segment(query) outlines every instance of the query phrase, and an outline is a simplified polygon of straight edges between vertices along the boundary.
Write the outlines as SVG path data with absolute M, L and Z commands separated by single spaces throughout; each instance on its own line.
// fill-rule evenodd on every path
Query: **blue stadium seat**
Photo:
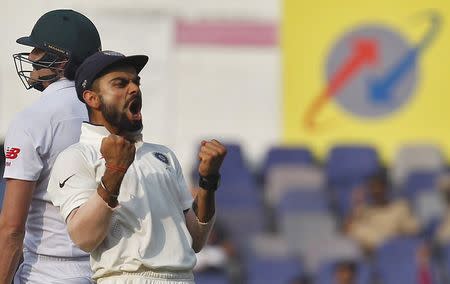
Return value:
M 356 183 L 342 184 L 330 186 L 330 197 L 332 201 L 333 206 L 338 216 L 343 217 L 348 216 L 352 209 L 353 204 L 352 203 L 352 197 L 354 189 L 360 184 L 355 182 Z
M 329 185 L 343 184 L 347 184 L 361 181 L 377 172 L 380 168 L 380 164 L 377 152 L 373 147 L 367 146 L 353 146 L 349 145 L 336 146 L 332 148 L 328 155 L 325 168 Z
M 445 169 L 446 162 L 442 150 L 439 146 L 431 144 L 407 144 L 399 148 L 392 162 L 391 169 L 393 182 L 395 186 L 401 188 L 403 185 L 409 173 L 419 170 L 432 171 L 440 171 Z
M 296 191 L 306 191 L 318 189 L 321 190 L 325 189 L 326 183 L 325 176 L 322 169 L 317 166 L 307 166 L 285 165 L 278 165 L 273 167 L 266 177 L 264 187 L 264 199 L 269 208 L 273 208 L 279 203 L 281 198 L 284 194 L 292 189 Z
M 300 214 L 286 214 L 281 220 L 281 232 L 291 252 L 302 256 L 304 267 L 309 273 L 316 273 L 321 263 L 326 260 L 330 260 L 338 258 L 355 258 L 360 257 L 361 253 L 357 243 L 339 233 L 336 229 L 336 223 L 333 217 L 329 215 L 321 214 L 302 213 Z
M 338 260 L 334 260 L 330 261 L 327 261 L 321 265 L 317 274 L 315 284 L 328 284 L 335 283 L 334 279 L 334 275 L 336 267 Z M 355 284 L 368 284 L 373 283 L 371 278 L 372 276 L 372 271 L 369 265 L 365 263 L 360 261 L 355 260 L 357 267 L 356 276 L 356 280 Z
M 256 183 L 253 175 L 248 166 L 245 158 L 242 152 L 240 145 L 236 144 L 226 144 L 227 150 L 227 155 L 223 163 L 221 168 L 222 178 L 221 182 L 224 186 L 228 185 L 233 186 L 237 185 L 242 186 L 254 187 Z
M 306 213 L 291 212 L 284 214 L 278 219 L 280 232 L 286 240 L 288 244 L 294 252 L 303 253 L 310 248 L 330 239 L 336 234 L 336 223 L 332 215 L 327 212 L 310 212 Z
M 279 218 L 281 218 L 282 215 L 290 213 L 300 213 L 329 212 L 328 203 L 325 193 L 321 189 L 312 190 L 306 190 L 290 189 L 284 194 L 279 203 L 276 207 L 276 211 Z
M 194 272 L 195 282 L 197 284 L 231 284 L 229 281 L 227 276 L 225 272 L 217 270 L 217 271 Z
M 417 283 L 417 274 L 416 252 L 420 244 L 420 240 L 409 238 L 397 238 L 389 241 L 379 248 L 376 253 L 375 263 L 377 274 L 381 281 L 381 283 L 388 284 L 411 283 Z
M 254 186 L 245 186 L 224 184 L 220 186 L 220 187 L 216 192 L 216 207 L 217 215 L 229 232 L 232 239 L 240 248 L 245 248 L 248 240 L 251 236 L 262 231 L 265 226 L 265 218 L 262 199 L 262 192 Z
M 250 208 L 241 207 L 229 208 L 217 207 L 218 219 L 224 227 L 229 233 L 231 240 L 242 250 L 240 251 L 244 253 L 248 246 L 248 243 L 251 237 L 262 232 L 265 227 L 265 217 L 262 208 L 258 207 Z
M 415 215 L 418 219 L 422 227 L 421 237 L 432 241 L 435 237 L 436 232 L 440 225 L 445 214 L 445 209 L 446 207 L 444 199 L 442 197 L 442 192 L 437 191 L 426 191 L 416 194 L 412 203 Z
M 224 185 L 220 185 L 219 189 L 217 190 L 215 195 L 216 199 L 216 203 L 218 207 L 227 208 L 227 209 L 234 208 L 253 208 L 262 206 L 261 195 L 261 191 L 254 187 L 236 186 Z
M 306 148 L 298 147 L 272 147 L 268 152 L 262 166 L 261 171 L 262 176 L 266 177 L 271 168 L 275 166 L 282 165 L 309 165 L 313 164 L 314 160 L 313 156 L 310 150 Z
M 450 244 L 447 244 L 447 245 L 443 250 L 444 267 L 448 277 L 450 277 Z
M 294 257 L 287 257 L 273 256 L 271 257 L 258 257 L 250 258 L 247 262 L 247 266 L 248 284 L 262 284 L 285 283 L 289 283 L 290 280 L 302 274 L 302 268 L 300 263 L 298 259 Z
M 436 184 L 438 173 L 434 171 L 414 171 L 407 176 L 406 180 L 402 189 L 401 195 L 409 200 L 413 201 L 418 195 L 422 193 L 436 190 Z
M 238 144 L 226 143 L 225 145 L 227 149 L 227 155 L 226 159 L 228 164 L 233 165 L 240 167 L 245 167 L 245 159 L 243 156 L 241 146 Z

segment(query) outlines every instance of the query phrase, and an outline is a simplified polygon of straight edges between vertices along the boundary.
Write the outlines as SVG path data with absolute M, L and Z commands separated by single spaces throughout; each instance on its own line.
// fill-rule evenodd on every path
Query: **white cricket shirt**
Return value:
M 26 224 L 26 232 L 24 242 L 24 250 L 39 254 L 62 257 L 70 257 L 87 256 L 87 254 L 74 245 L 67 233 L 66 225 L 57 208 L 51 202 L 47 192 L 47 187 L 51 169 L 58 154 L 69 146 L 79 141 L 81 123 L 88 118 L 86 107 L 78 100 L 73 81 L 62 79 L 47 86 L 40 98 L 30 106 L 18 114 L 10 125 L 5 140 L 5 153 L 6 157 L 4 177 L 7 178 L 37 182 L 33 195 Z
M 195 254 L 191 247 L 192 239 L 186 225 L 183 211 L 191 207 L 193 199 L 188 189 L 182 173 L 181 167 L 173 152 L 165 146 L 141 142 L 136 142 L 136 153 L 135 159 L 125 175 L 120 188 L 120 193 L 118 198 L 119 206 L 114 210 L 109 231 L 105 239 L 96 250 L 91 253 L 91 264 L 94 274 L 93 279 L 106 276 L 111 273 L 125 271 L 130 272 L 137 271 L 142 265 L 151 269 L 161 269 L 175 271 L 190 270 L 194 267 L 196 260 Z M 101 155 L 100 148 L 102 139 L 110 134 L 104 126 L 98 126 L 83 122 L 80 143 L 73 145 L 61 153 L 56 162 L 50 180 L 48 189 L 54 204 L 60 207 L 63 218 L 67 218 L 71 211 L 85 203 L 92 194 L 97 194 L 96 191 L 105 170 L 105 161 Z

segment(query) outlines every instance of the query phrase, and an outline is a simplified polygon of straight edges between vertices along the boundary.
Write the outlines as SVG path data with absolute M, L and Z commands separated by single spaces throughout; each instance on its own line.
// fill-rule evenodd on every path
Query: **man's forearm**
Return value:
M 215 189 L 216 191 L 220 181 L 220 168 L 226 153 L 226 148 L 218 141 L 214 139 L 210 141 L 203 140 L 201 143 L 200 151 L 198 156 L 200 160 L 198 171 L 200 177 L 199 184 L 200 188 L 197 193 L 192 208 L 194 210 L 190 210 L 185 214 L 188 228 L 193 240 L 192 248 L 193 248 L 195 252 L 199 252 L 206 242 L 215 220 Z
M 193 250 L 197 253 L 202 249 L 205 244 L 207 240 L 213 225 L 215 221 L 215 199 L 213 191 L 208 191 L 200 189 L 195 199 L 191 210 L 186 213 L 186 219 L 187 227 L 192 237 L 193 242 L 192 245 Z
M 87 252 L 93 251 L 105 238 L 109 227 L 111 218 L 113 211 L 103 200 L 97 193 L 94 193 L 87 202 L 77 209 L 76 209 L 69 215 L 67 223 L 68 227 L 68 232 L 73 242 L 83 250 Z
M 1 250 L 0 257 L 0 284 L 7 284 L 11 283 L 18 264 L 22 254 L 23 241 L 24 237 L 24 233 L 20 232 L 8 231 L 8 228 L 0 228 L 0 246 Z
M 87 202 L 70 214 L 67 221 L 68 225 L 68 231 L 71 238 L 79 247 L 85 251 L 90 252 L 96 249 L 99 244 L 103 241 L 107 234 L 110 226 L 110 223 L 113 210 L 108 204 L 111 204 L 111 194 L 118 194 L 123 177 L 122 175 L 107 171 L 103 177 L 103 182 L 106 188 L 101 185 L 98 185 L 97 192 L 92 195 Z
M 11 282 L 22 254 L 23 242 L 25 234 L 25 226 L 32 197 L 36 182 L 12 179 L 7 179 L 2 208 L 0 216 L 0 284 L 10 284 Z
M 209 222 L 214 215 L 215 213 L 215 192 L 202 189 L 199 189 L 194 201 L 194 202 L 192 207 L 196 215 L 200 222 L 205 223 Z

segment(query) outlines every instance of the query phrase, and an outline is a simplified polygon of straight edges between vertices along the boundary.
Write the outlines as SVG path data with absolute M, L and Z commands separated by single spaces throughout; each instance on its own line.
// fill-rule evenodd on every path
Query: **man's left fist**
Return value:
M 221 166 L 227 152 L 226 148 L 217 140 L 214 139 L 210 141 L 202 141 L 200 150 L 199 155 L 200 164 L 199 165 L 199 174 L 205 177 L 209 175 L 219 175 L 219 170 Z

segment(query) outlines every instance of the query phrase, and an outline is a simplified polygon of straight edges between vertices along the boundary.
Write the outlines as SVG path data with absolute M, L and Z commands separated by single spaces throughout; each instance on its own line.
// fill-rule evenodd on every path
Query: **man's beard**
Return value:
M 100 97 L 101 101 L 101 105 L 100 107 L 102 114 L 106 121 L 114 127 L 117 128 L 120 133 L 134 133 L 140 131 L 143 127 L 142 120 L 134 121 L 129 120 L 127 116 L 126 112 L 120 112 L 114 107 L 109 105 L 104 102 L 103 97 Z

